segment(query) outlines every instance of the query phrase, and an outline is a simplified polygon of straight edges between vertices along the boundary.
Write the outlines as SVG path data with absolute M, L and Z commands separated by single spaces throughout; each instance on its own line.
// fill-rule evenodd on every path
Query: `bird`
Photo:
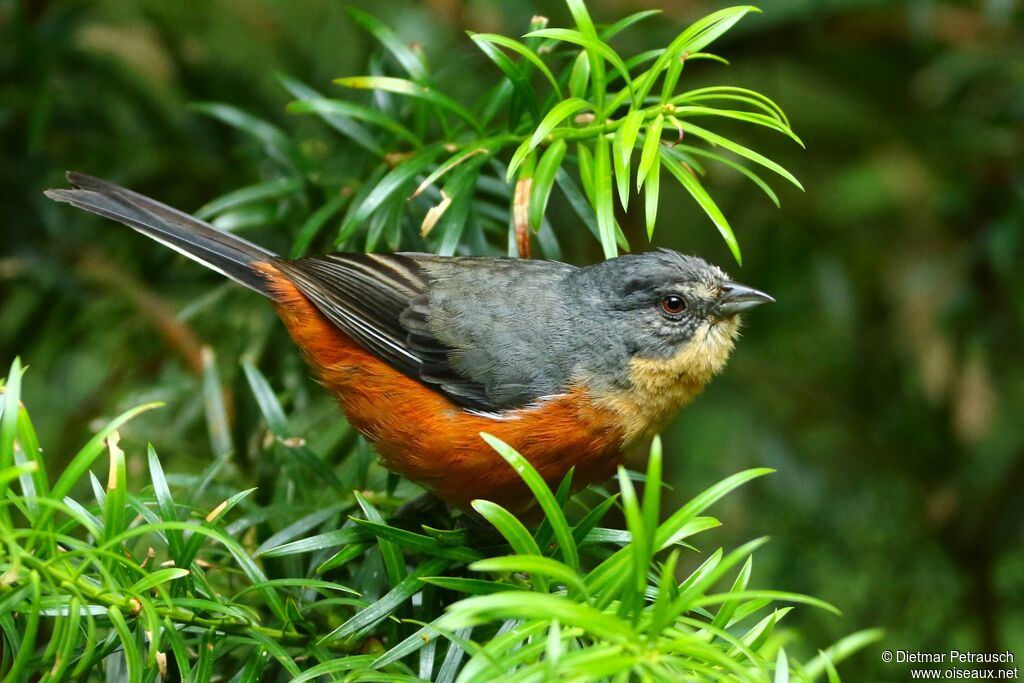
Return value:
M 480 435 L 489 433 L 518 451 L 553 488 L 572 470 L 574 489 L 611 478 L 629 450 L 655 435 L 723 369 L 736 343 L 742 312 L 775 300 L 764 292 L 735 282 L 722 270 L 700 258 L 665 249 L 623 255 L 583 267 L 550 260 L 415 253 L 339 253 L 288 259 L 178 210 L 113 183 L 76 172 L 66 174 L 72 189 L 48 189 L 45 196 L 123 224 L 268 298 L 321 384 L 337 399 L 350 424 L 374 444 L 383 465 L 451 505 L 468 511 L 474 499 L 485 498 L 521 514 L 534 500 L 520 476 Z

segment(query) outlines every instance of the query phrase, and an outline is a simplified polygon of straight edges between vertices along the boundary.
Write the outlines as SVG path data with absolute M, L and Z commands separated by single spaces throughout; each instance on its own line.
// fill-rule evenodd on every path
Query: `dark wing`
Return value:
M 489 403 L 483 385 L 457 373 L 449 363 L 449 349 L 432 335 L 428 326 L 429 306 L 428 295 L 429 281 L 414 256 L 406 254 L 365 254 L 353 253 L 304 258 L 296 260 L 275 259 L 274 264 L 308 298 L 327 319 L 364 348 L 406 375 L 430 385 L 460 405 L 478 410 L 493 410 L 497 407 Z
M 427 285 L 413 259 L 397 255 L 355 254 L 336 254 L 320 257 L 308 257 L 293 261 L 281 259 L 274 263 L 318 309 L 335 325 L 362 346 L 404 373 L 416 377 L 420 374 L 421 359 L 409 348 L 407 333 L 400 324 L 400 317 L 411 301 L 426 291 Z
M 407 331 L 407 338 L 410 350 L 419 357 L 421 362 L 418 378 L 425 383 L 440 391 L 458 404 L 478 410 L 495 411 L 507 406 L 497 405 L 488 394 L 487 387 L 466 374 L 462 374 L 453 366 L 452 357 L 453 349 L 442 342 L 436 337 L 430 326 L 430 315 L 431 309 L 428 295 L 424 293 L 413 299 L 400 317 L 401 326 Z

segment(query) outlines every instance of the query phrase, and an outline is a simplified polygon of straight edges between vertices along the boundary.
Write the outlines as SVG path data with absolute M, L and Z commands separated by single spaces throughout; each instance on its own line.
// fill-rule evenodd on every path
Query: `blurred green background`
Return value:
M 740 469 L 767 464 L 779 472 L 728 500 L 718 540 L 729 546 L 766 533 L 774 538 L 755 557 L 755 585 L 810 593 L 840 606 L 843 619 L 802 609 L 793 620 L 816 648 L 860 627 L 883 626 L 888 637 L 844 667 L 848 680 L 903 680 L 907 668 L 880 662 L 881 649 L 1012 651 L 1024 658 L 1024 190 L 1024 10 L 1011 0 L 981 2 L 771 0 L 713 46 L 733 63 L 688 69 L 683 80 L 741 85 L 762 91 L 784 107 L 807 150 L 757 131 L 742 137 L 795 173 L 808 192 L 779 185 L 782 211 L 727 168 L 711 168 L 709 187 L 740 238 L 746 265 L 738 269 L 708 219 L 676 185 L 665 182 L 656 244 L 704 256 L 780 301 L 748 316 L 747 331 L 728 370 L 666 433 L 667 474 L 679 500 Z M 226 387 L 239 466 L 255 481 L 272 484 L 272 466 L 259 463 L 258 412 L 239 369 L 240 356 L 254 356 L 301 421 L 327 459 L 349 446 L 330 429 L 338 419 L 263 301 L 130 231 L 43 200 L 42 189 L 62 185 L 65 168 L 107 177 L 191 212 L 221 193 L 264 179 L 267 161 L 253 140 L 189 108 L 196 101 L 223 101 L 276 123 L 325 164 L 343 163 L 347 142 L 312 122 L 283 113 L 289 98 L 274 75 L 282 71 L 337 97 L 331 78 L 364 73 L 372 42 L 348 19 L 343 2 L 239 0 L 212 3 L 100 0 L 93 2 L 0 2 L 0 189 L 3 209 L 0 260 L 0 364 L 19 354 L 30 367 L 25 397 L 52 460 L 65 459 L 96 420 L 148 399 L 168 403 L 130 425 L 126 443 L 155 442 L 169 472 L 199 471 L 211 458 L 201 392 L 201 347 L 211 346 Z M 570 23 L 563 3 L 438 0 L 416 3 L 353 2 L 391 24 L 405 41 L 421 45 L 447 91 L 475 97 L 499 75 L 464 35 L 465 29 L 522 35 L 534 13 L 549 16 L 554 27 Z M 593 0 L 590 12 L 601 22 L 654 6 L 666 12 L 615 40 L 625 55 L 665 44 L 687 24 L 725 2 Z M 556 193 L 549 210 L 567 261 L 582 264 L 600 259 L 600 249 Z M 288 207 L 240 218 L 253 240 L 283 249 L 295 234 Z M 642 209 L 620 217 L 634 249 L 644 248 Z

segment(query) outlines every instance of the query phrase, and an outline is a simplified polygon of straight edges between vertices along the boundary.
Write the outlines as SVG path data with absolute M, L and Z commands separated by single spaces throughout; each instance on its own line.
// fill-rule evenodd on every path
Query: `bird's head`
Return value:
M 739 329 L 739 314 L 755 306 L 774 301 L 768 294 L 735 282 L 721 269 L 699 258 L 667 250 L 619 257 L 589 268 L 584 276 L 591 309 L 613 333 L 609 337 L 629 359 L 619 384 L 628 388 L 619 397 L 635 404 L 635 409 L 646 414 L 656 427 L 695 396 L 711 378 L 723 368 L 733 348 Z
M 625 256 L 608 261 L 600 266 L 609 315 L 628 345 L 633 358 L 670 362 L 676 371 L 706 380 L 719 369 L 729 355 L 739 328 L 739 315 L 742 311 L 774 300 L 769 295 L 733 281 L 719 268 L 699 258 L 668 250 Z M 689 359 L 685 364 L 680 362 L 681 357 Z

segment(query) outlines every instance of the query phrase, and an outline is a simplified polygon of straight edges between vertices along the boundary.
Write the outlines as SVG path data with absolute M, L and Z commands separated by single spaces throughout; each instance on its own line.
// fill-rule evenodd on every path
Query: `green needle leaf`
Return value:
M 93 437 L 75 456 L 58 479 L 52 490 L 52 496 L 60 500 L 69 493 L 72 488 L 87 471 L 95 460 L 103 451 L 107 437 L 127 422 L 142 413 L 162 406 L 162 403 L 148 403 L 128 410 L 110 422 Z
M 206 204 L 195 212 L 195 216 L 203 220 L 209 220 L 226 211 L 267 199 L 274 199 L 294 194 L 302 189 L 303 184 L 301 178 L 278 178 L 273 180 L 244 187 L 226 194 Z
M 656 224 L 660 187 L 660 176 L 661 166 L 660 159 L 656 158 L 654 162 L 649 168 L 644 182 L 645 212 L 645 222 L 648 239 L 652 240 Z
M 576 595 L 586 597 L 587 589 L 580 576 L 565 564 L 551 558 L 537 555 L 520 555 L 486 558 L 475 562 L 468 567 L 471 571 L 506 573 L 526 572 L 535 575 L 542 575 L 561 582 L 571 589 Z M 547 586 L 545 581 L 543 585 L 538 585 L 539 590 L 546 592 Z
M 409 143 L 415 147 L 422 147 L 422 143 L 419 138 L 401 123 L 373 109 L 348 101 L 324 98 L 301 100 L 289 103 L 286 108 L 289 113 L 310 114 L 317 114 L 329 121 L 333 121 L 337 117 L 345 117 L 365 121 L 373 124 L 392 133 L 397 137 Z M 366 135 L 364 139 L 368 138 L 373 139 L 371 135 Z
M 531 228 L 535 231 L 540 229 L 553 186 L 567 149 L 566 141 L 559 139 L 552 143 L 542 156 L 535 170 L 528 206 L 528 219 Z
M 468 33 L 473 41 L 487 57 L 499 67 L 513 87 L 519 100 L 513 102 L 513 111 L 510 115 L 510 120 L 517 121 L 519 117 L 516 107 L 520 103 L 525 103 L 529 109 L 535 121 L 538 117 L 538 111 L 537 98 L 532 87 L 526 70 L 510 58 L 490 41 L 482 40 L 477 40 L 473 33 Z
M 595 141 L 595 149 L 593 167 L 593 178 L 594 192 L 593 201 L 598 223 L 600 238 L 605 258 L 614 258 L 618 254 L 616 242 L 616 221 L 614 215 L 611 175 L 612 171 L 607 139 L 599 136 Z
M 358 76 L 335 79 L 335 83 L 344 87 L 358 89 L 381 90 L 425 100 L 451 112 L 467 123 L 478 133 L 483 134 L 480 124 L 473 113 L 447 96 L 427 86 L 406 79 L 378 76 Z
M 570 73 L 569 82 L 569 92 L 572 97 L 582 98 L 585 97 L 591 74 L 591 63 L 588 53 L 584 50 L 578 54 Z
M 373 16 L 355 7 L 348 7 L 347 10 L 350 16 L 363 28 L 373 35 L 395 58 L 404 70 L 416 81 L 425 81 L 429 76 L 426 65 L 421 57 L 406 45 L 394 32 L 391 28 Z
M 260 141 L 269 156 L 287 168 L 293 170 L 297 167 L 296 161 L 299 157 L 298 151 L 292 141 L 281 129 L 234 106 L 218 103 L 201 102 L 192 104 L 191 108 L 248 134 Z
M 132 633 L 119 609 L 114 606 L 107 608 L 107 615 L 121 641 L 126 661 L 127 679 L 130 683 L 141 683 L 143 666 L 140 652 Z
M 858 651 L 883 639 L 885 632 L 880 629 L 865 629 L 845 637 L 826 649 L 804 666 L 804 673 L 809 680 L 814 680 L 822 674 L 829 667 L 839 663 Z
M 407 574 L 405 561 L 400 546 L 388 539 L 385 534 L 378 534 L 378 544 L 390 585 L 395 587 Z M 356 500 L 366 517 L 366 521 L 380 527 L 386 527 L 383 517 L 377 509 L 358 492 L 353 492 Z
M 562 92 L 555 78 L 547 66 L 534 51 L 522 43 L 511 38 L 497 34 L 468 32 L 471 39 L 478 44 L 482 42 L 492 43 L 510 49 L 526 59 L 541 72 L 551 85 L 557 97 L 561 100 Z
M 738 264 L 742 265 L 742 259 L 739 246 L 734 234 L 725 217 L 717 205 L 694 175 L 678 161 L 665 159 L 664 165 L 697 202 L 713 222 L 718 229 Z
M 369 219 L 370 215 L 385 203 L 393 198 L 431 164 L 445 150 L 441 144 L 435 144 L 422 150 L 399 164 L 384 176 L 360 204 L 352 206 L 341 227 L 335 243 L 341 244 Z
M 509 164 L 505 179 L 510 182 L 519 167 L 530 153 L 545 139 L 550 132 L 564 120 L 582 110 L 591 107 L 590 103 L 582 99 L 574 97 L 563 101 L 553 107 L 543 118 L 531 137 L 523 142 L 515 152 Z
M 652 122 L 647 127 L 639 166 L 637 174 L 637 190 L 639 191 L 648 177 L 651 167 L 657 163 L 658 156 L 664 122 L 664 115 L 658 114 Z
M 521 554 L 528 555 L 542 555 L 541 551 L 533 537 L 522 523 L 510 512 L 501 506 L 490 501 L 478 500 L 472 501 L 472 507 L 497 529 L 508 542 L 512 549 Z
M 327 125 L 359 146 L 377 157 L 382 157 L 386 154 L 383 149 L 375 140 L 368 130 L 354 120 L 351 113 L 344 115 L 325 110 L 318 110 L 314 108 L 315 112 Z M 304 101 L 317 101 L 326 99 L 321 93 L 298 80 L 283 74 L 277 74 L 278 79 L 291 96 Z M 383 119 L 388 117 L 380 115 Z
M 629 15 L 617 21 L 600 31 L 599 34 L 602 40 L 607 41 L 628 28 L 648 18 L 661 14 L 663 10 L 657 9 L 639 11 Z
M 664 150 L 677 159 L 681 158 L 678 153 L 683 152 L 692 156 L 704 157 L 713 160 L 737 171 L 749 179 L 763 191 L 774 205 L 778 208 L 780 204 L 777 194 L 759 175 L 745 166 L 731 159 L 704 149 L 688 145 L 678 145 L 670 150 Z
M 384 596 L 365 609 L 357 613 L 340 626 L 320 639 L 320 644 L 325 644 L 347 637 L 376 624 L 386 618 L 401 605 L 421 590 L 424 584 L 420 577 L 434 575 L 448 567 L 452 561 L 442 558 L 431 558 L 418 566 L 403 580 Z
M 691 123 L 673 118 L 672 123 L 685 132 L 705 140 L 711 144 L 720 146 L 765 167 L 780 175 L 798 188 L 803 190 L 803 186 L 791 173 L 777 163 L 746 147 Z
M 644 101 L 659 76 L 673 60 L 678 60 L 685 52 L 694 53 L 700 51 L 727 31 L 748 13 L 761 11 L 753 6 L 739 6 L 724 9 L 706 16 L 690 26 L 677 36 L 645 74 L 639 78 L 639 101 Z
M 570 528 L 561 509 L 546 482 L 527 460 L 514 449 L 497 438 L 487 433 L 481 433 L 481 437 L 516 471 L 530 489 L 550 524 L 559 545 L 559 549 L 566 564 L 574 571 L 579 571 L 579 559 L 577 547 Z
M 613 615 L 602 612 L 585 604 L 581 604 L 558 596 L 518 591 L 512 591 L 465 599 L 453 605 L 443 621 L 444 625 L 452 629 L 502 619 L 548 620 L 557 619 L 564 625 L 575 626 L 596 637 L 618 643 L 631 641 L 636 635 L 627 623 Z
M 157 586 L 189 575 L 190 571 L 188 569 L 176 568 L 169 568 L 161 569 L 147 575 L 132 585 L 128 590 L 131 593 L 137 594 L 146 592 Z
M 608 60 L 623 79 L 628 89 L 632 90 L 632 79 L 629 75 L 629 71 L 621 57 L 606 43 L 594 36 L 588 36 L 578 31 L 567 29 L 550 28 L 529 32 L 525 37 L 532 37 L 549 38 L 578 45 L 590 52 Z
M 641 110 L 631 110 L 625 117 L 616 132 L 613 142 L 613 161 L 619 199 L 624 210 L 628 208 L 630 171 L 630 162 L 640 128 L 644 120 L 645 113 Z
M 14 451 L 21 397 L 21 382 L 24 371 L 19 358 L 15 358 L 9 372 L 3 396 L 3 412 L 0 416 L 0 472 L 5 471 L 14 465 Z M 0 494 L 4 494 L 4 489 L 0 488 Z

